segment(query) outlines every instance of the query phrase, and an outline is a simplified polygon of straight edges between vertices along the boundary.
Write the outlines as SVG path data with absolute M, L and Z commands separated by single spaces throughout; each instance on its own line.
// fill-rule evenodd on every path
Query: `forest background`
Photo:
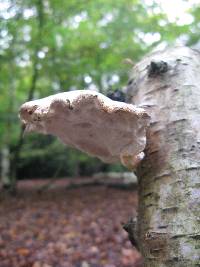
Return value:
M 187 45 L 196 49 L 200 48 L 200 2 L 196 0 L 185 1 L 181 0 L 158 1 L 148 0 L 67 0 L 0 0 L 0 130 L 1 176 L 4 184 L 16 183 L 19 179 L 92 175 L 93 173 L 103 171 L 124 171 L 123 167 L 117 164 L 113 165 L 107 165 L 78 151 L 64 146 L 60 141 L 53 137 L 34 134 L 23 137 L 22 130 L 18 116 L 18 111 L 21 104 L 28 100 L 39 98 L 64 91 L 86 89 L 95 90 L 105 94 L 118 89 L 124 91 L 131 65 L 124 64 L 125 59 L 130 58 L 134 64 L 146 54 L 153 50 L 163 49 L 170 45 Z

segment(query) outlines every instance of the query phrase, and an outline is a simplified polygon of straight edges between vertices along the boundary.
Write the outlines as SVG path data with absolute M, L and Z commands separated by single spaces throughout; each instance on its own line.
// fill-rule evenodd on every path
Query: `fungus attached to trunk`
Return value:
M 25 131 L 29 132 L 34 131 L 46 134 L 51 134 L 57 136 L 67 145 L 74 147 L 99 158 L 105 162 L 112 163 L 121 160 L 122 164 L 133 170 L 144 156 L 143 150 L 146 144 L 146 129 L 149 123 L 149 117 L 145 110 L 122 102 L 114 101 L 99 93 L 87 90 L 80 90 L 61 93 L 37 100 L 27 102 L 21 106 L 20 113 L 21 120 L 25 126 Z

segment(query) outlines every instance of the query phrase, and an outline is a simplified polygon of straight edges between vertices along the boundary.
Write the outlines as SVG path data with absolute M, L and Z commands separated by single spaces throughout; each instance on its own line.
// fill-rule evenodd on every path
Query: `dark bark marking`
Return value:
M 166 207 L 162 208 L 162 211 L 165 212 L 176 212 L 178 210 L 178 206 L 174 206 L 170 207 Z
M 200 233 L 198 234 L 199 233 L 192 235 L 190 235 L 191 238 L 196 240 L 200 240 Z
M 170 87 L 168 85 L 164 85 L 162 86 L 156 87 L 156 88 L 152 90 L 147 92 L 146 94 L 147 96 L 152 94 L 152 93 L 164 90 Z
M 148 77 L 154 77 L 162 74 L 168 71 L 168 66 L 167 62 L 161 61 L 151 61 L 150 65 L 147 67 L 148 71 Z
M 134 79 L 130 79 L 128 82 L 128 85 L 131 85 L 133 83 Z
M 170 176 L 170 173 L 166 173 L 168 174 L 159 175 L 155 177 L 154 176 L 154 181 L 155 181 L 159 179 L 166 178 Z
M 137 232 L 137 221 L 136 217 L 134 218 L 130 218 L 127 223 L 126 222 L 123 226 L 123 228 L 128 234 L 129 239 L 133 246 L 137 248 L 139 251 Z
M 154 256 L 154 258 L 157 258 L 164 257 L 165 253 L 165 251 L 167 244 L 167 233 L 157 232 L 152 232 L 148 231 L 145 235 L 144 240 L 148 248 L 150 254 Z
M 71 103 L 69 99 L 66 99 L 66 100 L 68 104 L 68 108 L 71 110 L 73 110 L 73 105 L 72 107 Z
M 157 227 L 160 229 L 164 229 L 168 228 L 168 225 L 161 225 Z

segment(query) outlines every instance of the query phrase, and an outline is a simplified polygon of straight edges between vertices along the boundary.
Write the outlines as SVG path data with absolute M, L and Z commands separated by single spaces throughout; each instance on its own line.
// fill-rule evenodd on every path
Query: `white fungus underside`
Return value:
M 58 137 L 66 144 L 99 158 L 105 162 L 111 163 L 121 160 L 124 165 L 133 168 L 141 160 L 146 143 L 146 128 L 149 122 L 149 117 L 143 109 L 122 102 L 114 101 L 99 93 L 87 90 L 80 90 L 56 94 L 45 98 L 28 102 L 22 105 L 20 112 L 20 117 L 22 121 L 26 126 L 26 131 L 34 131 L 46 134 L 51 134 Z

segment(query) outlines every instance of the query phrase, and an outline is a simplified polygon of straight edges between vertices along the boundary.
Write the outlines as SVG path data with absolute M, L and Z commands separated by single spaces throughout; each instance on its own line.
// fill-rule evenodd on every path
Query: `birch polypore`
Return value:
M 57 136 L 66 144 L 86 152 L 91 155 L 95 156 L 106 162 L 111 163 L 120 160 L 126 166 L 134 169 L 144 156 L 143 150 L 146 144 L 146 131 L 149 121 L 149 117 L 145 110 L 132 105 L 121 102 L 114 101 L 99 93 L 87 90 L 80 90 L 61 93 L 41 99 L 28 102 L 22 105 L 20 111 L 20 117 L 25 126 L 26 132 L 34 131 L 46 134 L 51 134 Z

